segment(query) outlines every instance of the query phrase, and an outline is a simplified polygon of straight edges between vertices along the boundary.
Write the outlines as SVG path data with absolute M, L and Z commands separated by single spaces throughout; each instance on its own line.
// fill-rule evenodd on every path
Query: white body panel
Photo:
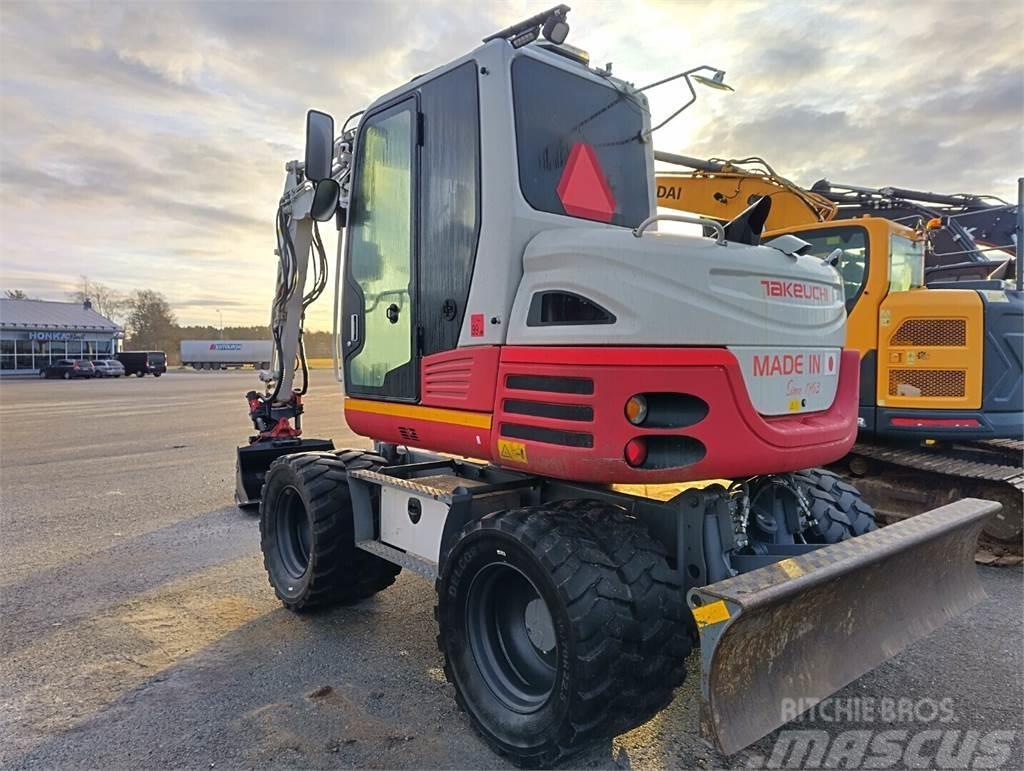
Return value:
M 748 346 L 729 346 L 730 350 L 738 360 L 748 394 L 755 408 L 762 415 L 776 415 L 823 411 L 831 406 L 837 392 L 841 348 L 823 348 L 779 346 L 754 347 Z
M 380 541 L 386 544 L 435 563 L 439 561 L 440 547 L 444 524 L 449 508 L 448 503 L 426 496 L 411 495 L 407 490 L 381 486 L 381 497 Z M 421 516 L 414 524 L 407 513 L 410 499 L 416 499 L 421 507 Z
M 271 362 L 273 355 L 273 346 L 271 341 L 249 340 L 182 340 L 181 345 L 181 359 L 183 364 L 203 363 L 226 364 L 257 364 Z
M 845 309 L 841 280 L 837 272 L 815 257 L 793 257 L 773 248 L 729 243 L 719 247 L 712 238 L 649 232 L 637 239 L 629 229 L 598 226 L 547 231 L 537 235 L 526 248 L 523 260 L 523 277 L 512 308 L 507 343 L 515 345 L 563 345 L 790 346 L 841 347 L 845 340 Z M 562 289 L 593 301 L 615 316 L 614 324 L 529 326 L 526 319 L 534 293 Z

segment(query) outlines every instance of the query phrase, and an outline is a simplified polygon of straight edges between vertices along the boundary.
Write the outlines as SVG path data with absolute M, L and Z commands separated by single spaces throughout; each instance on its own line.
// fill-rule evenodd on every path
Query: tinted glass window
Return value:
M 370 117 L 360 129 L 355 189 L 353 193 L 350 230 L 349 272 L 362 293 L 364 305 L 362 348 L 348 360 L 348 384 L 357 388 L 382 389 L 389 373 L 409 363 L 412 358 L 411 338 L 413 317 L 411 291 L 413 244 L 412 220 L 413 142 L 416 117 L 413 102 L 409 100 L 396 107 Z
M 421 211 L 419 219 L 420 237 L 420 318 L 424 333 L 423 350 L 424 355 L 455 348 L 461 328 L 475 257 L 479 228 L 479 115 L 476 64 L 468 62 L 424 84 L 420 91 L 424 126 L 420 168 Z
M 836 267 L 843 279 L 847 307 L 852 307 L 862 288 L 866 279 L 868 262 L 867 233 L 862 227 L 849 227 L 847 228 L 835 228 L 819 231 L 806 231 L 794 233 L 799 238 L 811 244 L 810 254 L 823 259 L 827 258 L 834 250 L 840 249 L 841 253 Z
M 891 236 L 890 291 L 903 291 L 923 286 L 925 259 L 923 241 L 915 241 L 899 236 Z
M 635 99 L 611 85 L 603 85 L 528 56 L 521 56 L 512 63 L 512 74 L 520 185 L 524 196 L 533 209 L 609 222 L 634 228 L 650 214 L 644 146 L 640 141 L 643 125 L 643 111 Z M 571 198 L 566 196 L 566 180 L 577 175 L 580 187 Z M 565 174 L 571 158 L 574 172 Z M 596 175 L 591 167 L 596 166 L 599 171 Z

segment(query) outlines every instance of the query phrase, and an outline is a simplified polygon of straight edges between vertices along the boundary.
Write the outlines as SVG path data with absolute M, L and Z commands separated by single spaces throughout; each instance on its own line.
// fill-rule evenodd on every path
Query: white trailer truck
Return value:
M 206 369 L 217 369 L 240 368 L 246 365 L 251 365 L 258 369 L 269 369 L 272 358 L 272 342 L 267 340 L 182 340 L 181 345 L 181 361 L 184 366 L 192 366 L 195 370 Z

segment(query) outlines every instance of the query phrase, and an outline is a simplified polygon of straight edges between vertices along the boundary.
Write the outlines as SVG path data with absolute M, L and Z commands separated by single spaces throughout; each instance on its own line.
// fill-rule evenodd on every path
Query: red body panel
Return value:
M 347 424 L 355 433 L 381 441 L 485 460 L 490 460 L 490 429 L 435 421 L 424 418 L 399 417 L 353 409 L 346 404 L 345 416 Z
M 653 483 L 741 477 L 797 470 L 831 462 L 845 455 L 856 440 L 859 375 L 859 357 L 856 351 L 843 351 L 837 394 L 831 407 L 825 412 L 767 418 L 758 414 L 750 402 L 738 363 L 728 350 L 719 348 L 505 347 L 470 348 L 429 357 L 424 362 L 424 382 L 428 365 L 435 380 L 429 397 L 425 385 L 423 406 L 407 405 L 398 408 L 404 415 L 386 414 L 393 407 L 384 401 L 379 415 L 370 401 L 356 409 L 346 404 L 346 417 L 353 431 L 376 439 L 490 460 L 506 467 L 564 479 L 597 483 Z M 678 393 L 696 397 L 707 404 L 707 415 L 679 428 L 636 427 L 625 418 L 624 405 L 631 396 L 642 393 Z M 624 460 L 625 443 L 638 437 L 688 437 L 702 444 L 704 451 L 676 466 L 665 468 L 632 468 Z M 456 404 L 471 404 L 477 411 L 452 410 Z
M 760 417 L 749 400 L 738 363 L 727 349 L 642 348 L 634 349 L 511 347 L 502 350 L 492 437 L 492 456 L 508 468 L 521 468 L 551 476 L 589 482 L 671 482 L 718 478 L 733 478 L 802 469 L 831 462 L 845 455 L 855 442 L 859 378 L 858 354 L 852 351 L 843 353 L 837 394 L 831 408 L 825 412 L 769 418 Z M 624 403 L 636 393 L 681 392 L 698 397 L 708 404 L 707 416 L 692 426 L 674 429 L 635 427 L 624 416 Z M 707 448 L 703 458 L 682 467 L 655 469 L 632 468 L 623 461 L 625 444 L 636 436 L 692 436 Z M 509 377 L 519 375 L 591 379 L 593 394 L 557 393 L 509 388 Z M 506 408 L 508 399 L 553 404 L 591 406 L 594 417 L 590 422 L 510 413 Z M 509 424 L 592 436 L 592 446 L 569 446 L 525 439 L 520 427 L 509 437 Z M 502 438 L 525 444 L 527 464 L 500 461 L 498 442 Z
M 421 405 L 485 412 L 492 412 L 500 349 L 496 346 L 474 346 L 439 353 L 424 357 L 421 363 Z

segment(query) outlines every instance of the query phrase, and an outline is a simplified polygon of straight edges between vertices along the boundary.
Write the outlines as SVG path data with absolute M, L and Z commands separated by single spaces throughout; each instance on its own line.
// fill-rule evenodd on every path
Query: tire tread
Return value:
M 858 489 L 845 481 L 835 473 L 825 469 L 815 468 L 794 473 L 795 480 L 809 498 L 811 514 L 816 523 L 811 526 L 811 533 L 823 543 L 834 543 L 852 538 L 876 529 L 874 510 L 862 497 Z
M 685 602 L 681 582 L 667 566 L 663 547 L 650 536 L 643 524 L 615 506 L 591 500 L 575 500 L 490 514 L 467 525 L 461 538 L 479 531 L 495 531 L 510 535 L 531 550 L 557 586 L 570 618 L 576 647 L 571 712 L 556 740 L 529 755 L 516 754 L 496 742 L 473 720 L 474 726 L 492 748 L 523 766 L 548 767 L 593 741 L 613 736 L 647 721 L 671 701 L 674 690 L 685 678 L 685 660 L 696 642 L 696 626 Z M 453 674 L 442 634 L 437 635 L 446 677 L 454 686 L 459 707 L 472 716 Z
M 349 604 L 369 597 L 393 584 L 402 568 L 355 547 L 347 473 L 352 468 L 379 467 L 383 459 L 371 453 L 356 451 L 310 452 L 285 455 L 275 460 L 268 472 L 261 495 L 261 501 L 267 500 L 268 485 L 274 466 L 285 465 L 291 467 L 306 492 L 316 547 L 311 557 L 311 575 L 306 589 L 299 598 L 285 597 L 274 582 L 267 547 L 262 549 L 268 579 L 279 600 L 290 610 L 303 611 L 343 604 Z M 268 537 L 266 518 L 261 504 L 260 530 L 261 544 L 265 544 Z

